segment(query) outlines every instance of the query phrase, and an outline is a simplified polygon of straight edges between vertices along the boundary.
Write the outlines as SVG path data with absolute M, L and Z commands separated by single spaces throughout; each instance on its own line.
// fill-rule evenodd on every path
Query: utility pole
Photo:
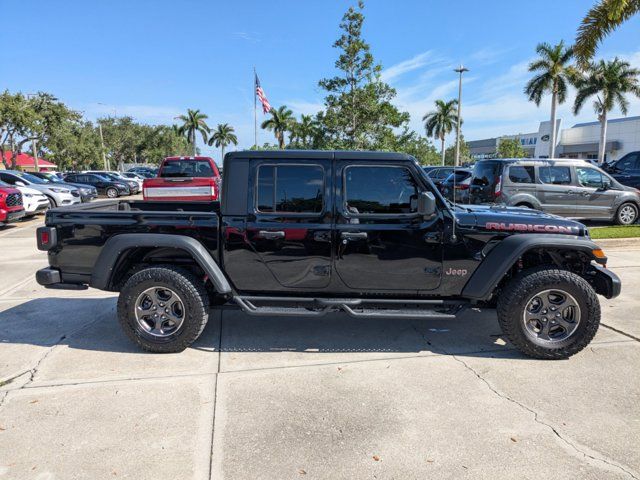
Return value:
M 101 143 L 101 150 L 104 167 L 105 170 L 109 171 L 110 169 L 107 164 L 107 160 L 106 158 L 104 142 L 102 128 L 100 121 L 98 121 L 98 126 Z
M 457 117 L 456 142 L 456 146 L 454 163 L 454 167 L 457 167 L 459 164 L 460 150 L 460 135 L 461 113 L 461 109 L 462 79 L 462 74 L 470 70 L 461 64 L 458 69 L 454 69 L 455 73 L 459 73 L 459 90 L 458 94 Z
M 35 172 L 39 172 L 39 168 L 37 152 L 36 141 L 34 138 L 32 141 L 32 151 L 34 159 L 34 168 Z
M 257 90 L 257 84 L 256 80 L 257 76 L 255 66 L 254 69 L 254 73 L 253 86 L 252 91 L 253 89 L 254 107 L 254 149 L 257 149 Z

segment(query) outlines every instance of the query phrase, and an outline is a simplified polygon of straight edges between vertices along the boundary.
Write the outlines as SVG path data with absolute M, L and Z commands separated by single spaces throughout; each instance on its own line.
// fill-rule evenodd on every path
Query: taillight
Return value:
M 40 250 L 46 251 L 56 246 L 57 240 L 57 233 L 55 228 L 49 227 L 39 227 L 36 232 L 37 242 L 37 248 Z
M 501 195 L 502 179 L 502 175 L 500 175 L 494 189 L 494 193 L 496 197 L 500 196 Z
M 467 184 L 456 184 L 455 187 L 456 190 L 465 190 L 469 189 L 469 185 Z

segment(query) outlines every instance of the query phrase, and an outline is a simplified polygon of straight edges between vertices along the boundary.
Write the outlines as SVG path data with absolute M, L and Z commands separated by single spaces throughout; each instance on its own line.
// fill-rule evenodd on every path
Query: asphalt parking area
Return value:
M 527 359 L 504 343 L 493 311 L 468 310 L 458 320 L 356 320 L 339 314 L 319 319 L 253 318 L 232 309 L 214 312 L 202 338 L 188 351 L 172 355 L 145 354 L 133 346 L 119 329 L 115 315 L 115 295 L 98 291 L 48 291 L 36 285 L 33 273 L 46 263 L 46 255 L 35 250 L 35 230 L 42 217 L 0 231 L 0 369 L 0 478 L 256 479 L 325 478 L 337 479 L 510 478 L 623 479 L 640 478 L 640 332 L 637 313 L 640 306 L 640 249 L 609 250 L 610 266 L 623 280 L 623 296 L 613 301 L 602 300 L 603 325 L 591 346 L 567 361 L 547 362 Z

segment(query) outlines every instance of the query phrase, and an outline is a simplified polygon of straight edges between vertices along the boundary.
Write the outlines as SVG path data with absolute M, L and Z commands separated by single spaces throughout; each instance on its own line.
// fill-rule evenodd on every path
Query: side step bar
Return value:
M 453 319 L 458 311 L 465 307 L 468 303 L 463 301 L 384 299 L 313 298 L 295 297 L 241 296 L 234 296 L 233 300 L 247 314 L 257 316 L 276 316 L 319 317 L 332 312 L 343 311 L 353 317 L 360 318 L 428 318 Z

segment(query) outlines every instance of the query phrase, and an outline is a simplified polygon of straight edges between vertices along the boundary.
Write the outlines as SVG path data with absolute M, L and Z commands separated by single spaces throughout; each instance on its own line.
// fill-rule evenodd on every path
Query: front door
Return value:
M 576 215 L 576 201 L 578 188 L 572 183 L 571 166 L 540 166 L 538 169 L 539 184 L 537 185 L 538 197 L 543 211 L 563 216 L 571 217 Z
M 262 264 L 254 267 L 254 280 L 246 279 L 247 289 L 271 290 L 316 289 L 328 287 L 331 278 L 332 240 L 331 232 L 332 220 L 331 210 L 332 172 L 331 160 L 317 159 L 274 163 L 267 160 L 252 161 L 250 167 L 250 179 L 253 186 L 245 229 L 246 239 L 254 256 Z M 260 284 L 251 286 L 253 281 Z
M 417 168 L 412 162 L 374 162 L 343 160 L 336 158 L 336 214 L 335 237 L 336 246 L 335 263 L 336 274 L 347 289 L 363 293 L 382 292 L 415 294 L 419 291 L 432 290 L 439 286 L 442 273 L 442 219 L 439 215 L 427 220 L 417 214 L 417 200 L 419 193 L 429 188 L 417 172 Z
M 592 167 L 575 167 L 576 174 L 579 186 L 578 191 L 576 208 L 578 217 L 583 218 L 591 218 L 610 219 L 613 213 L 613 208 L 617 195 L 619 194 L 617 190 L 610 190 L 611 184 L 610 178 L 597 169 Z

